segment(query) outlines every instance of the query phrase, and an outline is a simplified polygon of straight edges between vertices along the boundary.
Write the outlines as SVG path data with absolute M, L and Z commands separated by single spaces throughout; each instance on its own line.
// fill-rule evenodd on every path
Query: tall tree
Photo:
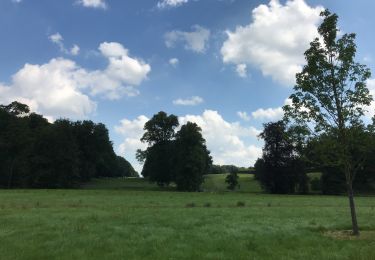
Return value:
M 173 115 L 168 115 L 164 112 L 161 111 L 153 116 L 145 125 L 144 128 L 145 132 L 141 139 L 142 142 L 147 142 L 149 146 L 145 151 L 137 150 L 137 158 L 144 163 L 142 174 L 145 177 L 149 178 L 150 181 L 155 182 L 160 186 L 169 185 L 174 179 L 172 167 L 172 160 L 174 152 L 174 146 L 173 142 L 175 135 L 175 129 L 179 124 L 177 116 Z
M 198 191 L 204 180 L 203 174 L 208 174 L 210 166 L 212 165 L 212 160 L 209 152 L 205 144 L 205 140 L 201 133 L 201 128 L 196 124 L 188 121 L 187 124 L 183 125 L 176 135 L 174 161 L 174 174 L 176 175 L 175 180 L 178 190 L 185 191 Z
M 264 126 L 264 130 L 259 136 L 264 139 L 265 144 L 264 145 L 262 159 L 258 159 L 255 165 L 255 169 L 256 177 L 260 182 L 263 189 L 271 193 L 294 193 L 297 191 L 301 193 L 307 193 L 307 178 L 304 169 L 304 164 L 301 159 L 293 141 L 283 121 L 266 123 Z
M 350 148 L 354 140 L 350 134 L 353 128 L 363 125 L 362 118 L 365 111 L 364 107 L 369 105 L 372 99 L 366 86 L 366 82 L 371 76 L 370 70 L 364 65 L 355 62 L 356 47 L 354 33 L 345 34 L 338 38 L 338 16 L 326 10 L 321 13 L 323 20 L 318 29 L 320 37 L 312 41 L 309 48 L 305 53 L 306 64 L 301 72 L 296 75 L 295 93 L 290 96 L 293 105 L 284 106 L 285 118 L 295 123 L 310 128 L 311 133 L 318 134 L 325 132 L 335 136 L 338 160 L 337 165 L 345 176 L 346 180 L 352 223 L 353 235 L 359 235 L 352 185 L 357 171 L 361 166 L 363 159 L 354 158 Z

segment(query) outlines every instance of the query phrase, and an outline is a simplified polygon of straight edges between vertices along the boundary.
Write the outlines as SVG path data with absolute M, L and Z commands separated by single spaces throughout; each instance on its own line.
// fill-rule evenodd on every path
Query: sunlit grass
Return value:
M 280 196 L 255 193 L 233 192 L 208 192 L 188 193 L 152 190 L 156 186 L 146 186 L 145 190 L 126 188 L 125 179 L 118 189 L 111 189 L 114 181 L 108 179 L 109 183 L 101 182 L 107 188 L 99 189 L 99 182 L 95 183 L 97 189 L 79 190 L 0 190 L 0 259 L 374 259 L 375 238 L 354 241 L 327 236 L 327 231 L 350 230 L 350 219 L 347 198 L 338 196 Z M 375 197 L 357 197 L 357 203 L 359 224 L 365 235 L 375 229 Z M 142 180 L 132 180 L 127 185 L 141 185 Z

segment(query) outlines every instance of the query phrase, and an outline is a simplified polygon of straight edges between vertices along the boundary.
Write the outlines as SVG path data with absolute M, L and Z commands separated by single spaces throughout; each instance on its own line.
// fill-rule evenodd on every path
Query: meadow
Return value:
M 349 230 L 351 226 L 347 198 L 343 196 L 295 195 L 270 195 L 261 193 L 259 185 L 248 175 L 240 175 L 240 190 L 236 192 L 227 192 L 223 182 L 225 175 L 207 176 L 202 192 L 190 193 L 176 192 L 171 189 L 162 189 L 137 178 L 119 179 L 95 180 L 81 189 L 73 190 L 0 190 L 0 259 L 375 259 L 375 197 L 357 197 L 358 219 L 363 234 L 358 240 L 336 231 Z

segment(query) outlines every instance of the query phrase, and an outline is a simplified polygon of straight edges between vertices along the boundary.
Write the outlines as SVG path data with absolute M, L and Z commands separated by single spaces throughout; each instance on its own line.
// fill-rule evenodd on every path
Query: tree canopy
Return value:
M 104 177 L 137 176 L 137 174 L 131 165 L 123 158 L 115 155 L 112 144 L 108 136 L 108 131 L 104 124 L 97 124 L 91 121 L 78 121 L 74 122 L 66 119 L 60 119 L 50 123 L 40 115 L 30 112 L 29 107 L 16 101 L 8 105 L 0 105 L 0 187 L 15 188 L 13 187 L 60 188 L 76 187 L 82 183 L 88 181 L 92 178 Z

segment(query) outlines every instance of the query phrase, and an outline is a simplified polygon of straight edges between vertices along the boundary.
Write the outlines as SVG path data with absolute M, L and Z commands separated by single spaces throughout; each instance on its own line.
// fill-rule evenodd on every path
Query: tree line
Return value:
M 337 155 L 337 146 L 335 136 L 325 133 L 321 135 L 313 137 L 300 139 L 302 133 L 297 132 L 302 130 L 291 127 L 288 127 L 284 121 L 274 122 L 266 123 L 260 137 L 264 139 L 263 155 L 255 162 L 255 177 L 260 183 L 264 191 L 271 193 L 282 194 L 307 194 L 309 191 L 320 192 L 327 195 L 338 194 L 345 194 L 346 190 L 346 183 L 345 176 L 341 171 Z M 353 186 L 357 192 L 374 192 L 375 176 L 375 134 L 369 130 L 365 128 L 360 130 L 356 128 L 356 138 L 352 138 L 357 142 L 352 146 L 352 157 L 360 157 L 362 161 L 360 167 L 356 173 L 356 177 L 353 182 Z M 320 173 L 320 177 L 309 178 L 308 173 L 315 172 Z
M 7 188 L 68 188 L 75 187 L 93 178 L 106 177 L 139 176 L 128 161 L 121 157 L 116 155 L 108 135 L 108 131 L 104 124 L 97 124 L 89 120 L 73 122 L 67 119 L 60 119 L 50 124 L 42 115 L 31 113 L 27 105 L 15 101 L 8 105 L 0 105 L 0 187 Z
M 176 129 L 179 125 L 178 118 L 174 114 L 168 115 L 162 111 L 153 116 L 144 126 L 145 133 L 140 140 L 148 144 L 147 150 L 137 150 L 137 159 L 144 164 L 142 172 L 143 176 L 151 181 L 156 183 L 160 186 L 167 186 L 174 181 L 178 190 L 183 191 L 198 191 L 204 180 L 204 175 L 209 173 L 212 163 L 212 159 L 206 146 L 205 141 L 201 133 L 201 128 L 195 123 L 189 122 L 181 126 L 177 132 Z

